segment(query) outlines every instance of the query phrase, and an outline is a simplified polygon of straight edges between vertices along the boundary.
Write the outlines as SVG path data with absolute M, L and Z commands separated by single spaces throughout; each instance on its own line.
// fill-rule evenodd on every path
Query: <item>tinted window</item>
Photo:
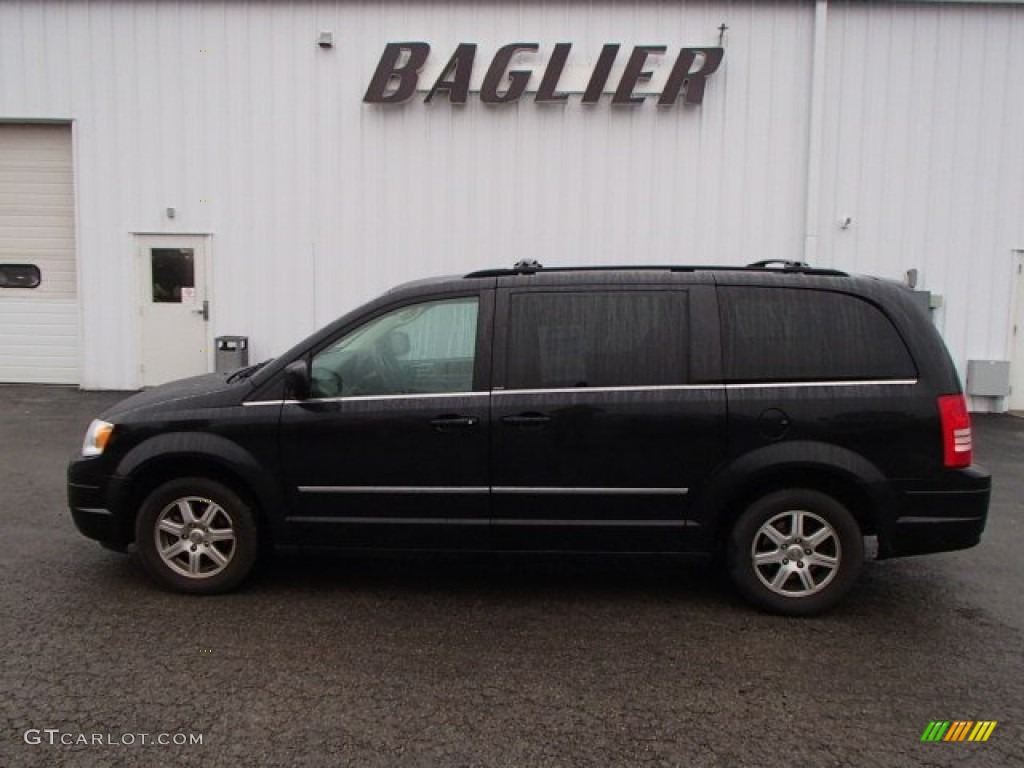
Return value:
M 182 303 L 184 297 L 195 296 L 195 282 L 194 275 L 195 269 L 193 249 L 152 248 L 151 253 L 152 297 L 153 303 Z
M 478 298 L 470 297 L 416 304 L 389 312 L 366 323 L 315 356 L 312 363 L 313 397 L 324 397 L 463 392 L 472 390 L 476 342 Z
M 0 264 L 0 288 L 21 288 L 32 289 L 38 287 L 41 281 L 41 275 L 38 267 L 30 264 Z
M 722 308 L 723 351 L 726 379 L 733 382 L 769 381 L 802 381 L 915 378 L 916 370 L 905 344 L 892 324 L 879 308 L 857 297 L 839 293 L 809 290 L 750 288 L 722 288 L 719 292 Z
M 664 385 L 686 383 L 688 371 L 687 294 L 680 291 L 622 291 L 618 292 L 557 292 L 517 293 L 511 295 L 507 377 L 507 388 L 514 389 Z

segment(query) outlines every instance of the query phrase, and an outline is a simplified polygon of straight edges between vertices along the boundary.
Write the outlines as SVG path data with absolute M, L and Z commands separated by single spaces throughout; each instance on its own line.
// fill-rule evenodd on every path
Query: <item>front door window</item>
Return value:
M 408 394 L 459 393 L 473 391 L 478 305 L 476 296 L 421 303 L 401 308 L 375 318 L 314 356 L 312 368 L 312 397 L 317 398 L 351 397 Z

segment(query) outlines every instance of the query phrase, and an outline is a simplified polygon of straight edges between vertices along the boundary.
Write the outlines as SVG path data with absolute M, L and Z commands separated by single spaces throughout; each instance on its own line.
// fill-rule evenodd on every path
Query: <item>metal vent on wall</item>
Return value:
M 1010 393 L 1010 361 L 990 360 L 969 360 L 967 372 L 967 393 L 972 396 L 991 397 L 1007 397 Z

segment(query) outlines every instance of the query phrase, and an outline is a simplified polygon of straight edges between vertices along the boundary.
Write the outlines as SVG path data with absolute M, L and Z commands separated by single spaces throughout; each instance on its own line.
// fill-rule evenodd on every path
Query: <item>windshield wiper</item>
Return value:
M 249 378 L 265 366 L 270 363 L 272 359 L 269 359 L 264 361 L 238 370 L 229 375 L 225 382 L 232 383 L 244 379 Z

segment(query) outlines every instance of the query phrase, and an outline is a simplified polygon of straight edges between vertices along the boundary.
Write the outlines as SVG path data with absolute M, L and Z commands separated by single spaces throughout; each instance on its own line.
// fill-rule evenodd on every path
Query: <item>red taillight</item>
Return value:
M 960 394 L 939 396 L 938 401 L 943 438 L 944 458 L 944 467 L 949 468 L 961 468 L 969 466 L 972 462 L 972 440 L 971 423 L 964 396 Z

